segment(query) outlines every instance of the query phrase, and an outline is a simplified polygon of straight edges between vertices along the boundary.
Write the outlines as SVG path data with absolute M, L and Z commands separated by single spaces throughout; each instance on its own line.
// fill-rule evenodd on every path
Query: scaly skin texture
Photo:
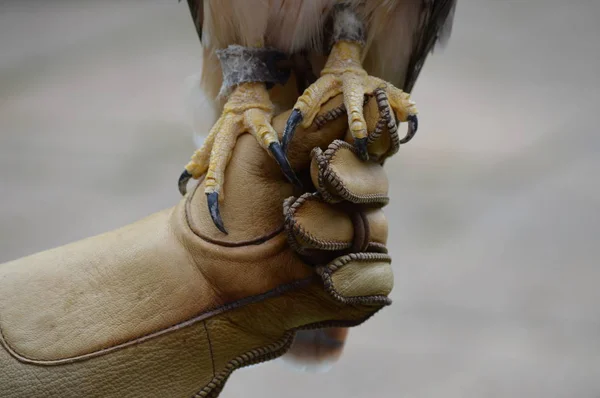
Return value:
M 186 166 L 186 170 L 196 179 L 200 177 L 206 173 L 205 184 L 205 193 L 221 192 L 224 178 L 225 169 L 229 161 L 237 140 L 240 135 L 247 132 L 253 135 L 264 149 L 268 149 L 269 145 L 274 142 L 278 142 L 278 135 L 271 125 L 271 120 L 274 108 L 269 98 L 268 91 L 263 83 L 243 83 L 234 89 L 224 107 L 223 113 L 211 130 L 202 147 L 195 152 L 190 161 Z
M 361 58 L 362 46 L 359 42 L 337 41 L 334 45 L 319 79 L 304 92 L 297 102 L 294 108 L 300 111 L 303 116 L 301 126 L 306 128 L 312 124 L 322 105 L 335 96 L 342 93 L 348 117 L 348 124 L 353 137 L 357 139 L 367 138 L 367 127 L 363 113 L 364 94 L 372 95 L 375 90 L 379 88 L 385 91 L 390 105 L 398 120 L 405 122 L 409 116 L 418 114 L 415 103 L 410 100 L 410 95 L 397 88 L 381 79 L 368 75 L 361 65 Z

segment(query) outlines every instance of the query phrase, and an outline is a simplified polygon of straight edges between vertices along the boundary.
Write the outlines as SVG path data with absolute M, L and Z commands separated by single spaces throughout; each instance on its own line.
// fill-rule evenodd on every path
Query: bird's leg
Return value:
M 223 199 L 222 189 L 224 182 L 225 170 L 230 159 L 238 137 L 244 133 L 251 133 L 263 148 L 268 151 L 279 165 L 286 178 L 295 185 L 300 185 L 281 147 L 277 133 L 270 124 L 274 108 L 270 100 L 266 85 L 281 81 L 282 77 L 278 75 L 274 67 L 274 51 L 262 48 L 247 48 L 239 46 L 231 46 L 219 53 L 224 77 L 223 94 L 228 96 L 222 114 L 211 130 L 203 146 L 195 152 L 179 179 L 180 192 L 185 195 L 187 182 L 192 178 L 196 179 L 206 174 L 204 185 L 210 214 L 216 227 L 223 233 L 227 233 L 220 216 L 219 201 Z
M 352 135 L 359 154 L 364 159 L 368 158 L 367 146 L 368 142 L 367 127 L 363 112 L 364 95 L 374 95 L 376 90 L 382 91 L 387 97 L 387 101 L 395 115 L 394 119 L 410 122 L 409 133 L 411 139 L 416 131 L 417 119 L 417 109 L 407 93 L 378 78 L 369 76 L 362 66 L 361 60 L 363 47 L 365 39 L 364 30 L 364 24 L 350 7 L 342 4 L 334 7 L 334 43 L 325 66 L 321 72 L 321 77 L 313 84 L 305 90 L 296 103 L 286 125 L 283 138 L 283 145 L 286 150 L 297 126 L 301 125 L 305 128 L 309 127 L 314 121 L 322 105 L 331 98 L 342 93 L 350 131 Z

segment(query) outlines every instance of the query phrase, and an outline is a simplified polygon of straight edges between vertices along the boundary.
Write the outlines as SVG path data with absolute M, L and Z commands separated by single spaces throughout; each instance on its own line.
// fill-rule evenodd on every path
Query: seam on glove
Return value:
M 342 148 L 349 149 L 352 153 L 357 154 L 355 147 L 344 141 L 336 140 L 330 144 L 327 150 L 323 152 L 318 148 L 313 149 L 313 155 L 316 159 L 319 172 L 319 185 L 317 188 L 325 200 L 329 201 L 333 200 L 332 203 L 339 202 L 326 187 L 328 186 L 335 191 L 334 194 L 345 200 L 358 204 L 365 204 L 376 203 L 383 206 L 390 202 L 387 195 L 381 194 L 357 195 L 348 190 L 343 181 L 331 167 L 331 163 L 334 161 L 338 150 Z
M 296 240 L 296 236 L 313 247 L 311 248 L 331 251 L 347 249 L 351 247 L 352 242 L 328 241 L 323 240 L 316 237 L 310 233 L 295 220 L 294 216 L 299 207 L 308 200 L 317 198 L 313 193 L 305 193 L 298 198 L 290 197 L 284 201 L 284 215 L 285 225 L 287 226 L 288 238 L 293 249 L 301 253 L 305 249 L 300 246 Z
M 390 147 L 386 153 L 382 155 L 380 160 L 386 159 L 397 153 L 400 147 L 400 138 L 397 132 L 398 130 L 398 124 L 394 113 L 389 103 L 385 89 L 380 87 L 375 90 L 373 94 L 375 95 L 377 105 L 380 116 L 373 133 L 369 135 L 367 143 L 371 144 L 377 140 L 382 135 L 385 126 L 387 128 L 390 139 Z
M 313 276 L 306 278 L 294 281 L 290 283 L 278 286 L 266 292 L 257 295 L 251 296 L 202 312 L 198 315 L 173 325 L 161 329 L 126 341 L 118 344 L 82 355 L 53 360 L 44 360 L 23 356 L 13 349 L 5 337 L 0 323 L 0 346 L 4 347 L 8 353 L 20 362 L 48 366 L 67 364 L 97 357 L 119 350 L 143 343 L 147 341 L 195 324 L 227 311 L 239 308 L 251 304 L 261 302 L 269 298 L 280 296 L 285 293 L 307 286 L 314 280 Z
M 206 319 L 202 321 L 204 329 L 206 334 L 211 360 L 213 377 L 215 377 L 215 366 L 213 349 L 209 331 L 206 323 Z
M 388 250 L 385 244 L 377 242 L 370 242 L 367 247 L 365 251 L 368 252 L 374 252 L 386 254 L 388 253 Z
M 388 296 L 381 295 L 363 296 L 355 296 L 349 297 L 341 295 L 335 288 L 332 278 L 332 274 L 352 261 L 372 262 L 387 261 L 391 261 L 390 255 L 381 253 L 351 253 L 340 257 L 326 265 L 317 267 L 316 272 L 322 277 L 326 291 L 338 301 L 344 304 L 350 305 L 355 304 L 371 305 L 378 304 L 385 306 L 390 305 L 392 302 Z
M 351 217 L 354 229 L 354 235 L 353 242 L 351 250 L 353 252 L 365 252 L 369 244 L 370 238 L 370 228 L 369 223 L 366 216 L 364 212 L 360 211 L 356 211 L 351 214 Z
M 328 169 L 328 161 L 323 155 L 323 151 L 319 148 L 314 148 L 311 154 L 316 160 L 318 169 L 318 184 L 317 189 L 325 201 L 332 203 L 339 203 L 342 199 L 337 198 L 332 195 L 326 188 L 326 180 L 325 176 Z
M 366 321 L 381 309 L 377 308 L 365 317 L 356 321 L 324 321 L 306 325 L 285 332 L 283 336 L 275 342 L 266 346 L 250 350 L 229 361 L 223 370 L 216 375 L 204 388 L 192 396 L 192 398 L 215 398 L 219 395 L 232 372 L 243 367 L 271 360 L 281 356 L 289 350 L 294 340 L 295 332 L 299 330 L 309 330 L 333 327 L 351 327 L 356 326 Z
M 197 393 L 192 396 L 194 398 L 200 398 L 217 397 L 222 390 L 225 383 L 233 371 L 239 368 L 253 364 L 267 361 L 278 357 L 284 354 L 290 348 L 293 341 L 294 331 L 286 331 L 282 337 L 275 342 L 266 346 L 250 350 L 245 353 L 238 356 L 227 363 L 224 370 L 215 375 L 211 381 Z
M 229 242 L 216 240 L 204 235 L 194 227 L 190 221 L 191 208 L 192 204 L 192 200 L 199 188 L 205 176 L 202 176 L 193 191 L 188 196 L 185 202 L 184 210 L 185 221 L 188 227 L 192 232 L 195 235 L 206 242 L 220 246 L 227 247 L 238 247 L 260 245 L 276 237 L 284 231 L 284 226 L 283 224 L 268 234 L 250 240 L 234 242 Z

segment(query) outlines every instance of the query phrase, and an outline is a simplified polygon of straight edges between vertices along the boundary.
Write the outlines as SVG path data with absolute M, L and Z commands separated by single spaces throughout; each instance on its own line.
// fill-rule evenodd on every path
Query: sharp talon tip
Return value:
M 412 127 L 413 132 L 417 133 L 416 132 L 418 128 L 418 119 L 417 115 L 409 115 L 407 118 L 407 120 L 412 124 L 411 128 Z
M 284 130 L 282 141 L 283 152 L 287 154 L 289 144 L 293 137 L 296 129 L 298 125 L 302 122 L 303 116 L 301 112 L 297 109 L 293 109 L 286 123 Z
M 225 228 L 220 214 L 218 200 L 218 193 L 216 192 L 206 193 L 207 197 L 208 208 L 210 215 L 215 226 L 224 234 L 229 234 Z
M 192 175 L 186 170 L 184 170 L 180 176 L 178 181 L 178 185 L 179 191 L 183 197 L 187 192 L 187 185 L 188 181 L 192 178 Z
M 401 141 L 400 139 L 400 144 L 405 144 L 411 140 L 415 135 L 418 129 L 418 119 L 417 115 L 410 115 L 407 117 L 408 127 L 408 131 L 405 137 Z
M 366 137 L 362 138 L 356 138 L 355 141 L 355 146 L 358 152 L 359 157 L 364 161 L 368 160 L 369 159 L 368 148 L 367 150 L 368 138 Z
M 302 184 L 298 178 L 293 170 L 281 145 L 277 142 L 274 142 L 269 145 L 269 149 L 271 153 L 280 167 L 283 173 L 288 180 L 294 185 L 299 188 L 302 188 Z

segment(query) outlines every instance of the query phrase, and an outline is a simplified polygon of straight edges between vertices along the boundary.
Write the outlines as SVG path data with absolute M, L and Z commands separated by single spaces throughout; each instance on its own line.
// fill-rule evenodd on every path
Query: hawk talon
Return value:
M 318 80 L 305 90 L 296 102 L 294 109 L 287 122 L 283 137 L 284 146 L 286 150 L 293 136 L 296 127 L 299 123 L 305 128 L 316 122 L 317 126 L 341 116 L 345 112 L 347 116 L 349 129 L 354 141 L 359 157 L 366 161 L 369 157 L 367 149 L 369 141 L 364 111 L 365 99 L 375 96 L 377 100 L 380 116 L 384 121 L 378 124 L 380 135 L 386 126 L 392 137 L 391 155 L 396 152 L 400 144 L 408 142 L 414 134 L 415 128 L 414 117 L 410 118 L 409 134 L 402 141 L 394 135 L 397 129 L 396 117 L 407 121 L 407 116 L 416 114 L 416 109 L 408 94 L 381 79 L 368 75 L 361 64 L 362 42 L 340 40 L 335 43 Z M 323 115 L 317 113 L 327 101 L 339 94 L 343 94 L 343 105 Z
M 268 148 L 273 157 L 279 165 L 282 172 L 287 179 L 295 186 L 301 189 L 302 188 L 302 184 L 294 172 L 280 143 L 275 141 L 270 144 Z
M 183 197 L 187 192 L 187 185 L 188 181 L 192 178 L 192 174 L 190 173 L 186 170 L 184 170 L 180 176 L 178 180 L 178 185 L 179 191 Z
M 220 214 L 218 196 L 218 192 L 210 192 L 206 194 L 209 213 L 214 224 L 223 234 L 229 234 L 225 228 Z
M 365 161 L 369 160 L 369 156 L 367 147 L 368 141 L 368 137 L 363 137 L 365 138 L 355 138 L 354 141 L 354 145 L 357 150 L 359 158 L 364 161 Z
M 398 143 L 403 144 L 408 143 L 415 135 L 417 131 L 418 127 L 418 119 L 417 115 L 408 115 L 407 117 L 407 121 L 409 125 L 408 130 L 406 136 Z
M 287 180 L 298 188 L 302 188 L 302 184 L 292 168 L 286 155 L 281 146 L 278 135 L 271 125 L 273 106 L 270 100 L 269 95 L 263 83 L 244 83 L 237 86 L 229 97 L 225 105 L 221 116 L 212 127 L 201 148 L 195 151 L 190 161 L 181 175 L 178 182 L 180 192 L 185 195 L 187 182 L 192 178 L 198 178 L 205 174 L 204 185 L 204 191 L 207 196 L 209 211 L 211 217 L 216 227 L 223 233 L 227 234 L 219 210 L 219 191 L 223 200 L 221 188 L 225 182 L 225 171 L 236 145 L 239 136 L 249 132 L 257 141 L 260 146 L 270 154 Z
M 289 145 L 295 133 L 297 126 L 302 122 L 303 118 L 301 111 L 297 109 L 293 109 L 286 123 L 283 134 L 282 141 L 283 152 L 287 153 Z

